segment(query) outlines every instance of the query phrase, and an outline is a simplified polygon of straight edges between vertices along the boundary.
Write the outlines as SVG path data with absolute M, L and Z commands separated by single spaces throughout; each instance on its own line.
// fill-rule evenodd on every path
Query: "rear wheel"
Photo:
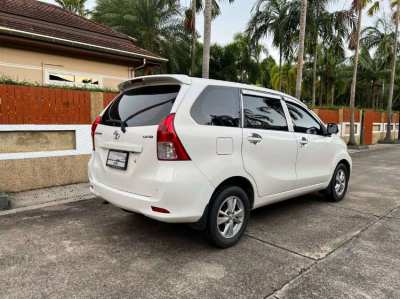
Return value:
M 242 188 L 235 186 L 229 186 L 224 188 L 216 194 L 213 201 L 210 204 L 210 208 L 208 216 L 207 231 L 208 236 L 211 242 L 218 247 L 225 248 L 235 245 L 241 238 L 247 226 L 250 213 L 250 202 L 247 194 Z
M 342 163 L 340 163 L 336 168 L 330 183 L 328 187 L 325 191 L 325 193 L 330 201 L 337 202 L 343 200 L 347 192 L 348 187 L 349 175 L 349 171 L 346 165 Z

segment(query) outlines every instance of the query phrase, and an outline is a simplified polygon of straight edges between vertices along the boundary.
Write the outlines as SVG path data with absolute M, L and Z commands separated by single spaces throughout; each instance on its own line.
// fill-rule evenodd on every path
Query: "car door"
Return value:
M 334 155 L 333 148 L 330 144 L 332 142 L 332 138 L 326 134 L 324 126 L 309 110 L 302 106 L 291 101 L 286 101 L 287 108 L 292 122 L 298 145 L 298 151 L 296 165 L 296 169 L 298 184 L 299 187 L 308 187 L 326 182 L 330 179 L 330 173 L 332 161 Z
M 258 192 L 260 196 L 268 196 L 277 194 L 294 189 L 296 186 L 296 175 L 295 168 L 297 152 L 297 143 L 293 132 L 289 132 L 287 119 L 283 107 L 283 102 L 279 95 L 256 93 L 247 91 L 243 91 L 242 97 L 243 113 L 243 138 L 242 153 L 245 170 L 250 174 L 256 183 Z

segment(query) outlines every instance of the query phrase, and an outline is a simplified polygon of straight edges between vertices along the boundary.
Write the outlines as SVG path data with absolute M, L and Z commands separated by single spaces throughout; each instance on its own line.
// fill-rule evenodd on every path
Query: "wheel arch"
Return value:
M 254 202 L 255 190 L 250 180 L 242 176 L 234 176 L 229 178 L 228 178 L 221 182 L 215 189 L 210 199 L 210 203 L 211 202 L 217 193 L 222 189 L 228 186 L 236 186 L 240 187 L 245 191 L 249 198 L 251 207 L 252 209 L 254 206 Z
M 250 202 L 251 210 L 254 206 L 255 196 L 255 188 L 249 179 L 243 176 L 233 176 L 228 178 L 227 178 L 220 183 L 215 189 L 212 194 L 200 220 L 191 227 L 202 230 L 206 227 L 206 222 L 208 217 L 209 207 L 211 202 L 213 201 L 220 190 L 228 186 L 236 186 L 240 187 L 245 191 L 249 198 Z
M 349 175 L 350 175 L 351 171 L 351 166 L 350 162 L 346 159 L 341 159 L 337 164 L 337 165 L 342 164 L 344 164 L 346 167 L 348 171 Z

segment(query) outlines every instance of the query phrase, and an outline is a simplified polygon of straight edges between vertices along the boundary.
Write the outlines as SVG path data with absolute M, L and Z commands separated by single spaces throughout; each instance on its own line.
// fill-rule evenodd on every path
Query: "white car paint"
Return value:
M 127 127 L 124 134 L 118 127 L 99 124 L 94 137 L 96 148 L 89 162 L 89 177 L 92 193 L 121 208 L 139 213 L 164 222 L 193 223 L 201 218 L 216 188 L 227 179 L 234 177 L 242 177 L 250 182 L 254 191 L 254 199 L 253 208 L 255 208 L 314 191 L 322 190 L 328 186 L 336 166 L 341 161 L 345 160 L 351 166 L 351 160 L 344 142 L 336 135 L 329 136 L 295 133 L 285 101 L 292 102 L 308 110 L 304 104 L 289 96 L 276 91 L 243 84 L 195 78 L 179 75 L 159 75 L 135 78 L 120 85 L 123 90 L 128 90 L 143 86 L 174 84 L 181 84 L 181 89 L 170 112 L 175 114 L 174 122 L 175 130 L 186 151 L 190 157 L 190 161 L 161 161 L 157 159 L 157 126 Z M 205 88 L 210 85 L 239 88 L 243 94 L 268 95 L 281 99 L 289 128 L 288 132 L 199 125 L 191 116 L 190 110 L 196 100 Z M 109 149 L 129 151 L 128 168 L 124 171 L 105 166 Z M 255 145 L 251 141 L 253 132 L 262 135 L 263 141 Z M 170 213 L 162 213 L 152 210 L 152 205 L 167 209 Z M 118 140 L 113 140 L 113 134 L 117 131 L 121 135 Z M 308 144 L 302 144 L 302 137 L 306 138 Z M 321 123 L 315 114 L 311 113 Z

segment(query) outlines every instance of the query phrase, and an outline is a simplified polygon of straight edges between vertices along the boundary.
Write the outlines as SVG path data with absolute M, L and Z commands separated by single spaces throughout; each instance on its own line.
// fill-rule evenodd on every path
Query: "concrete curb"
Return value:
M 84 200 L 95 199 L 95 195 L 86 195 L 84 196 L 83 196 L 53 201 L 40 204 L 23 207 L 16 208 L 8 210 L 2 211 L 0 211 L 0 216 L 2 216 L 19 213 L 20 212 L 24 212 L 42 208 L 49 207 L 57 205 L 65 204 L 73 202 L 83 201 Z

